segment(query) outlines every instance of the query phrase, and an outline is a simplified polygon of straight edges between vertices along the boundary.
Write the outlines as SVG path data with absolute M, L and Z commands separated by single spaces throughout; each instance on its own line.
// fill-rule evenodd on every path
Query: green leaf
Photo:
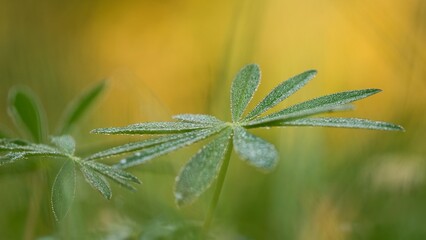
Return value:
M 140 183 L 139 179 L 134 176 L 133 175 L 122 170 L 117 168 L 93 161 L 81 161 L 80 164 L 86 167 L 90 168 L 99 173 L 109 178 L 123 187 L 127 188 L 127 189 L 132 191 L 136 191 L 136 187 L 135 189 L 129 182 Z
M 37 150 L 39 151 L 27 151 L 29 152 L 23 151 L 21 152 L 17 151 L 13 152 L 13 151 L 8 153 L 5 155 L 0 157 L 0 166 L 10 163 L 14 163 L 15 161 L 22 160 L 33 157 L 46 157 L 44 158 L 51 157 L 64 157 L 59 153 L 55 152 L 51 152 L 42 150 Z
M 25 159 L 25 155 L 22 153 L 18 153 L 12 152 L 0 157 L 0 166 L 1 166 L 12 163 L 18 160 Z
M 96 171 L 89 167 L 83 166 L 85 165 L 81 165 L 80 169 L 85 179 L 92 187 L 100 192 L 103 196 L 105 199 L 110 200 L 112 196 L 112 193 L 111 188 L 107 180 L 100 174 L 96 172 Z
M 149 122 L 145 123 L 132 124 L 128 126 L 122 127 L 104 128 L 100 128 L 92 130 L 91 133 L 100 134 L 128 134 L 132 135 L 143 134 L 163 134 L 180 133 L 200 129 L 211 127 L 211 125 L 207 124 L 194 123 L 182 122 Z
M 175 194 L 176 203 L 181 207 L 191 203 L 195 200 L 205 191 L 209 188 L 211 184 L 217 176 L 226 152 L 229 147 L 230 140 L 232 133 L 232 129 L 227 128 L 216 138 L 205 146 L 195 155 L 192 158 L 182 169 L 179 175 L 176 179 Z
M 15 87 L 10 90 L 9 95 L 9 102 L 8 111 L 10 115 L 19 129 L 23 128 L 26 130 L 35 142 L 41 142 L 44 140 L 46 133 L 44 112 L 41 107 L 38 100 L 34 94 L 28 89 L 24 88 Z
M 52 205 L 52 209 L 56 220 L 60 221 L 66 216 L 70 209 L 75 196 L 76 180 L 75 166 L 73 161 L 67 160 L 61 168 L 54 181 L 52 189 L 51 201 Z
M 94 169 L 98 172 L 109 177 L 113 179 L 121 179 L 127 181 L 129 181 L 140 184 L 141 183 L 138 178 L 131 174 L 121 169 L 103 164 L 98 162 L 92 161 L 82 161 L 81 163 Z
M 265 171 L 270 171 L 277 165 L 278 155 L 277 151 L 273 145 L 254 135 L 248 132 L 242 127 L 236 127 L 234 130 L 234 146 L 235 150 L 243 160 L 247 161 L 250 164 L 255 167 Z
M 367 97 L 377 93 L 382 90 L 376 89 L 366 89 L 364 90 L 356 90 L 337 93 L 320 97 L 297 104 L 275 113 L 269 115 L 265 117 L 252 121 L 245 125 L 251 127 L 266 125 L 274 125 L 269 123 L 277 121 L 292 120 L 317 114 L 322 113 L 345 110 L 349 108 L 347 104 Z
M 316 70 L 310 70 L 295 76 L 283 82 L 275 88 L 243 119 L 247 120 L 251 120 L 255 118 L 269 109 L 275 106 L 290 96 L 305 85 L 309 81 L 316 76 L 317 72 Z
M 79 120 L 84 116 L 99 97 L 104 90 L 106 86 L 106 81 L 101 81 L 93 87 L 89 89 L 85 92 L 80 95 L 70 103 L 67 107 L 62 117 L 62 123 L 58 131 L 58 134 L 61 135 L 69 133 Z
M 377 121 L 373 121 L 364 119 L 350 118 L 306 118 L 304 119 L 298 119 L 293 121 L 281 122 L 276 123 L 276 126 L 314 126 L 327 127 L 350 128 L 368 129 L 375 130 L 398 131 L 404 131 L 404 127 L 390 123 Z
M 154 158 L 165 154 L 178 149 L 189 145 L 202 140 L 220 131 L 223 127 L 214 127 L 216 128 L 206 129 L 202 131 L 196 131 L 188 133 L 186 136 L 152 146 L 146 148 L 141 151 L 136 153 L 132 156 L 121 160 L 117 166 L 121 168 L 126 168 L 137 165 L 142 164 Z
M 231 108 L 232 118 L 233 122 L 238 122 L 241 118 L 242 115 L 248 104 L 252 98 L 260 82 L 260 70 L 258 65 L 254 64 L 250 64 L 242 68 L 233 80 L 231 88 Z
M 51 138 L 51 142 L 56 146 L 63 152 L 67 154 L 73 155 L 75 151 L 75 142 L 73 138 L 69 135 L 62 135 L 64 136 L 53 137 Z
M 181 114 L 173 116 L 173 118 L 181 121 L 193 123 L 204 123 L 204 124 L 208 123 L 213 124 L 222 124 L 223 122 L 215 117 L 210 115 L 200 114 Z
M 169 135 L 148 139 L 141 141 L 126 144 L 108 149 L 94 154 L 84 160 L 93 160 L 107 158 L 132 152 L 163 143 L 176 140 L 181 139 L 193 138 L 198 132 L 202 134 L 207 131 L 209 132 L 211 130 L 197 130 L 188 132 Z

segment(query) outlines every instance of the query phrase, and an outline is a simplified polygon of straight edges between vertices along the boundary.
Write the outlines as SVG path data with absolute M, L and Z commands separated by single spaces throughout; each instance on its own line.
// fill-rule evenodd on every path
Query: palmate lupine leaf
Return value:
M 93 87 L 92 87 L 72 101 L 63 114 L 62 119 L 58 132 L 59 136 L 70 132 L 77 122 L 83 117 L 105 89 L 106 87 L 106 81 L 102 81 Z
M 327 127 L 350 128 L 354 128 L 375 130 L 398 131 L 405 131 L 401 126 L 394 124 L 385 122 L 366 120 L 368 119 L 348 118 L 305 118 L 303 119 L 296 119 L 298 120 L 279 122 L 275 123 L 275 126 L 312 126 Z
M 28 132 L 30 136 L 34 141 L 39 143 L 43 141 L 45 137 L 46 133 L 46 126 L 44 112 L 38 100 L 32 92 L 28 89 L 19 87 L 14 87 L 9 92 L 9 96 L 8 111 L 12 119 L 19 129 L 24 129 Z
M 101 134 L 163 134 L 180 133 L 194 130 L 207 128 L 211 126 L 210 124 L 195 123 L 185 122 L 149 122 L 143 123 L 134 124 L 127 126 L 123 127 L 101 128 L 96 129 L 92 130 L 92 133 Z
M 60 221 L 66 216 L 70 209 L 75 196 L 76 180 L 76 174 L 74 161 L 67 160 L 63 165 L 57 175 L 53 183 L 51 199 L 52 209 L 56 220 Z
M 186 122 L 195 123 L 200 123 L 205 124 L 209 123 L 214 124 L 218 124 L 225 123 L 211 115 L 199 114 L 181 114 L 173 116 L 173 120 L 174 119 Z
M 17 139 L 5 138 L 6 136 L 0 135 L 0 166 L 20 160 L 32 159 L 32 158 L 44 160 L 44 159 L 65 160 L 65 162 L 58 172 L 52 185 L 51 198 L 51 204 L 53 213 L 56 220 L 59 221 L 65 217 L 69 211 L 75 194 L 76 184 L 76 169 L 75 165 L 77 164 L 85 179 L 90 185 L 101 193 L 106 199 L 110 199 L 112 195 L 111 189 L 106 177 L 131 190 L 136 190 L 130 183 L 140 183 L 136 177 L 122 170 L 101 163 L 84 161 L 79 157 L 74 155 L 76 145 L 74 140 L 71 136 L 67 135 L 54 136 L 50 138 L 50 143 L 46 143 L 47 127 L 44 121 L 44 113 L 38 103 L 37 99 L 30 90 L 23 88 L 13 88 L 9 93 L 9 114 L 13 119 L 18 128 L 22 128 L 28 134 L 32 141 Z M 80 119 L 98 97 L 105 87 L 105 82 L 102 82 L 76 99 L 68 108 L 62 119 L 62 124 L 58 130 L 61 133 L 69 132 Z
M 248 132 L 242 127 L 234 127 L 234 136 L 233 141 L 235 150 L 241 158 L 251 165 L 261 170 L 268 171 L 273 170 L 277 163 L 278 159 L 278 153 L 276 149 L 273 145 L 258 137 Z
M 297 104 L 275 113 L 273 113 L 265 117 L 254 120 L 248 123 L 247 126 L 268 126 L 272 122 L 305 117 L 321 113 L 324 113 L 336 110 L 344 109 L 346 109 L 347 104 L 367 97 L 377 93 L 382 90 L 376 89 L 366 89 L 364 90 L 359 90 L 347 91 L 328 95 L 320 97 Z
M 163 143 L 151 146 L 144 149 L 127 158 L 122 159 L 118 165 L 117 163 L 117 167 L 126 168 L 144 163 L 154 158 L 165 154 L 183 147 L 187 146 L 204 139 L 215 134 L 225 127 L 224 126 L 216 127 L 200 131 L 196 131 L 188 133 L 185 137 L 174 139 L 176 140 L 167 141 Z
M 295 76 L 283 82 L 275 88 L 243 119 L 246 120 L 251 120 L 255 118 L 269 109 L 275 106 L 290 96 L 294 93 L 301 88 L 313 78 L 316 76 L 317 72 L 316 70 L 310 70 Z
M 235 123 L 240 120 L 242 115 L 248 104 L 251 100 L 260 82 L 260 70 L 258 65 L 254 64 L 250 64 L 242 68 L 233 80 L 231 88 L 231 107 L 232 119 Z
M 192 158 L 182 169 L 176 180 L 175 191 L 175 196 L 178 206 L 182 207 L 183 206 L 191 203 L 203 193 L 212 183 L 217 176 L 223 159 L 227 150 L 228 150 L 232 133 L 232 128 L 226 128 L 216 138 L 206 145 L 195 155 Z
M 379 89 L 367 89 L 342 92 L 320 97 L 297 104 L 263 117 L 259 116 L 293 94 L 313 78 L 317 74 L 314 69 L 295 76 L 277 86 L 251 111 L 244 118 L 243 115 L 260 82 L 260 71 L 258 65 L 252 64 L 242 68 L 233 80 L 231 88 L 231 107 L 232 123 L 223 122 L 210 115 L 196 114 L 184 114 L 173 116 L 179 122 L 149 123 L 142 123 L 120 128 L 109 128 L 95 129 L 93 133 L 114 134 L 172 134 L 123 145 L 109 149 L 91 156 L 88 160 L 130 153 L 134 153 L 129 157 L 123 159 L 115 167 L 124 168 L 141 164 L 153 158 L 191 144 L 221 132 L 214 140 L 206 144 L 182 169 L 175 186 L 175 196 L 177 204 L 181 206 L 191 203 L 207 189 L 215 178 L 220 167 L 221 169 L 220 180 L 217 187 L 220 189 L 226 172 L 223 167 L 222 160 L 224 153 L 229 161 L 230 153 L 227 149 L 234 147 L 237 154 L 249 164 L 263 171 L 271 171 L 277 165 L 278 155 L 276 148 L 271 144 L 247 131 L 246 129 L 261 127 L 288 126 L 321 126 L 362 128 L 380 130 L 404 130 L 400 126 L 393 124 L 360 119 L 326 118 L 306 118 L 312 115 L 352 109 L 350 103 L 367 97 L 379 92 Z M 217 201 L 220 191 L 216 191 L 212 202 Z

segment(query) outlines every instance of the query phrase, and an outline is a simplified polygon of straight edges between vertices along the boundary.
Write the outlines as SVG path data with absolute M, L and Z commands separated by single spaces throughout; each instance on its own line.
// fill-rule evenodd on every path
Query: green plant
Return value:
M 105 177 L 106 177 L 131 190 L 135 189 L 130 183 L 139 183 L 139 180 L 134 176 L 120 169 L 116 168 L 94 161 L 87 161 L 75 155 L 75 149 L 76 145 L 74 139 L 68 134 L 85 114 L 101 93 L 105 87 L 105 82 L 103 81 L 76 98 L 67 108 L 63 115 L 61 123 L 57 128 L 55 136 L 49 137 L 48 129 L 43 109 L 37 98 L 29 89 L 21 87 L 12 88 L 9 93 L 9 99 L 8 112 L 20 134 L 20 138 L 16 138 L 6 137 L 6 134 L 1 135 L 0 144 L 0 166 L 22 160 L 34 160 L 38 159 L 45 160 L 49 159 L 60 160 L 65 160 L 55 178 L 51 192 L 51 203 L 55 219 L 59 221 L 65 217 L 70 208 L 75 195 L 76 183 L 76 168 L 78 167 L 85 179 L 90 185 L 101 193 L 106 199 L 110 199 L 112 195 L 110 186 Z M 38 165 L 35 170 L 37 170 L 46 165 Z M 27 166 L 32 165 L 27 162 Z
M 260 71 L 258 65 L 253 64 L 243 67 L 232 82 L 231 91 L 231 108 L 232 122 L 224 122 L 213 116 L 200 114 L 185 114 L 173 116 L 178 121 L 166 122 L 151 122 L 135 124 L 123 127 L 101 128 L 91 131 L 100 134 L 128 134 L 132 135 L 151 134 L 167 134 L 162 136 L 119 146 L 97 153 L 85 159 L 91 161 L 123 154 L 134 153 L 121 160 L 115 167 L 126 168 L 142 164 L 154 158 L 213 136 L 217 137 L 208 143 L 190 159 L 182 169 L 176 180 L 174 193 L 177 204 L 181 207 L 191 203 L 210 187 L 214 180 L 218 178 L 210 208 L 205 221 L 204 228 L 208 229 L 213 217 L 224 181 L 233 148 L 244 161 L 263 171 L 270 171 L 277 165 L 278 153 L 273 145 L 247 131 L 252 128 L 290 126 L 311 126 L 355 128 L 402 131 L 402 127 L 394 124 L 355 118 L 330 118 L 326 117 L 312 118 L 313 115 L 351 109 L 350 103 L 370 96 L 379 92 L 379 89 L 367 89 L 341 92 L 312 99 L 286 108 L 277 112 L 263 116 L 266 111 L 280 103 L 301 88 L 317 74 L 315 70 L 307 71 L 283 82 L 276 87 L 251 111 L 244 115 L 246 108 L 253 96 L 260 82 Z

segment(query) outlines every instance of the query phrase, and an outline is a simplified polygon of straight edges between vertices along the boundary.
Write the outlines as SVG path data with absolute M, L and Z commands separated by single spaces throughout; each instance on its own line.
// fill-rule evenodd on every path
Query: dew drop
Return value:
M 120 159 L 120 164 L 123 164 L 127 163 L 127 159 L 122 159 L 121 161 Z

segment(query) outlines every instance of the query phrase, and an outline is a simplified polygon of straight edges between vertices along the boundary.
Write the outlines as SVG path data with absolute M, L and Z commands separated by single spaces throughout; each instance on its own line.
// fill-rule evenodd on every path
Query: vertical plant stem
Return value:
M 215 211 L 217 207 L 218 202 L 222 189 L 226 175 L 233 147 L 233 138 L 231 137 L 228 144 L 228 148 L 225 154 L 225 156 L 220 170 L 215 189 L 212 201 L 211 202 L 205 220 L 203 228 L 204 228 L 204 233 L 207 234 L 214 216 Z

